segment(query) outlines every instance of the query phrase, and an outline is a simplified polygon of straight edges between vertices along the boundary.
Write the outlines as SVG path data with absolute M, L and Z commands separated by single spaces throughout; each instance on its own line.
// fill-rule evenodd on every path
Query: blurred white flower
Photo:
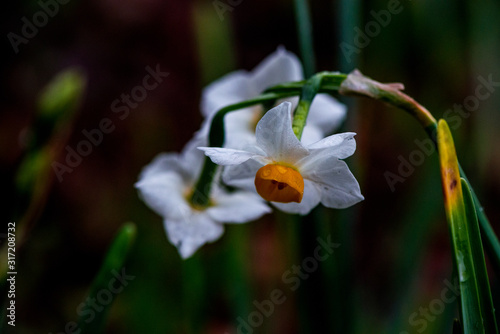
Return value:
M 340 160 L 349 157 L 355 152 L 356 144 L 354 138 L 355 133 L 344 133 L 332 135 L 305 147 L 297 138 L 292 130 L 291 103 L 285 102 L 266 113 L 259 122 L 256 129 L 256 144 L 248 146 L 241 150 L 226 148 L 214 148 L 200 147 L 214 163 L 227 166 L 224 172 L 223 178 L 226 183 L 249 190 L 255 190 L 264 198 L 283 211 L 290 213 L 306 214 L 321 202 L 324 206 L 332 208 L 345 208 L 353 205 L 364 199 L 360 191 L 359 185 L 344 161 Z
M 192 195 L 195 183 L 203 165 L 204 156 L 202 152 L 196 149 L 197 146 L 206 145 L 206 139 L 198 135 L 187 144 L 182 153 L 161 153 L 148 165 L 143 169 L 135 186 L 139 191 L 140 196 L 149 207 L 162 216 L 169 241 L 176 246 L 182 258 L 186 259 L 205 243 L 215 241 L 222 235 L 224 230 L 223 223 L 242 223 L 254 220 L 271 211 L 261 198 L 253 192 L 237 191 L 229 193 L 213 183 L 209 207 L 201 208 L 192 205 L 188 200 Z
M 294 54 L 281 47 L 265 59 L 254 69 L 250 72 L 241 70 L 230 73 L 206 87 L 203 92 L 201 106 L 202 112 L 209 121 L 212 115 L 223 107 L 256 97 L 267 88 L 284 82 L 299 81 L 304 79 L 301 63 Z M 345 117 L 346 107 L 328 94 L 318 94 L 313 101 L 305 128 L 302 137 L 302 142 L 306 145 L 320 140 L 340 126 Z M 263 114 L 262 106 L 256 106 L 229 113 L 225 117 L 225 142 L 224 147 L 237 148 L 248 142 L 255 143 L 255 126 Z M 289 102 L 297 103 L 298 97 L 287 98 Z

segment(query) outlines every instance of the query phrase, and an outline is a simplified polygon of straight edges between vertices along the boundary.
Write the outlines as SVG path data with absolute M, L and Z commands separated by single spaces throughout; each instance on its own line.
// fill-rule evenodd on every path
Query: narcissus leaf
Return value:
M 468 186 L 461 181 L 457 157 L 452 136 L 446 121 L 440 120 L 438 124 L 438 132 L 437 136 L 445 209 L 452 240 L 453 256 L 460 285 L 461 299 L 461 322 L 464 333 L 497 333 L 496 325 L 493 315 L 494 310 L 492 305 L 487 275 L 484 264 L 484 254 L 478 228 L 476 215 Z

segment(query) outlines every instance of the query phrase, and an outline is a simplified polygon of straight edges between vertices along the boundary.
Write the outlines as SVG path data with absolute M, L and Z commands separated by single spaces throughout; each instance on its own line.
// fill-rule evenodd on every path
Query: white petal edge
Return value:
M 148 176 L 140 179 L 134 186 L 139 190 L 139 195 L 146 204 L 149 207 L 164 218 L 177 219 L 184 216 L 188 212 L 191 210 L 189 205 L 184 197 L 187 187 L 179 174 L 172 172 L 164 172 L 162 173 Z
M 347 107 L 328 94 L 317 94 L 311 105 L 307 121 L 311 124 L 316 126 L 321 129 L 323 136 L 328 135 L 340 126 L 346 117 Z
M 266 152 L 267 156 L 277 162 L 283 162 L 293 164 L 309 154 L 308 151 L 297 138 L 292 130 L 291 111 L 291 102 L 284 102 L 273 108 L 266 113 L 257 124 L 256 135 L 257 145 Z
M 189 176 L 190 180 L 195 180 L 199 175 L 201 171 L 205 157 L 203 153 L 196 147 L 205 146 L 209 143 L 206 135 L 200 131 L 195 133 L 193 137 L 184 147 L 180 155 L 181 162 L 183 169 L 183 173 Z
M 204 88 L 202 95 L 201 107 L 202 113 L 205 117 L 211 116 L 221 108 L 231 104 L 237 103 L 250 98 L 259 93 L 253 91 L 253 86 L 250 80 L 248 71 L 240 70 L 228 74 L 217 80 Z
M 264 59 L 259 65 L 255 67 L 251 74 L 251 80 L 256 90 L 256 94 L 260 94 L 265 89 L 284 82 L 298 81 L 303 79 L 302 65 L 296 55 L 288 51 L 283 47 L 278 47 L 277 50 Z
M 139 180 L 156 175 L 172 171 L 177 173 L 188 179 L 192 179 L 198 175 L 200 171 L 204 157 L 204 154 L 197 149 L 198 146 L 205 146 L 207 139 L 198 131 L 189 142 L 184 147 L 181 153 L 160 153 L 147 165 L 143 168 L 139 175 Z
M 357 133 L 349 132 L 331 135 L 321 140 L 307 146 L 311 153 L 311 157 L 314 155 L 316 150 L 326 150 L 324 154 L 327 156 L 336 156 L 337 158 L 344 159 L 350 156 L 355 153 L 356 147 L 356 142 L 354 137 Z M 303 160 L 306 160 L 310 157 L 307 157 Z
M 256 117 L 260 117 L 262 115 L 262 111 L 255 108 L 262 108 L 255 106 L 253 107 L 247 108 L 228 113 L 224 118 L 225 132 L 225 138 L 224 147 L 229 148 L 240 149 L 244 146 L 251 144 L 256 145 L 255 131 Z
M 223 225 L 215 222 L 204 212 L 193 212 L 178 220 L 165 219 L 164 224 L 168 239 L 173 245 L 177 247 L 178 251 L 183 259 L 186 259 L 192 256 L 200 247 L 209 242 L 213 242 L 221 237 L 224 231 Z
M 316 126 L 312 124 L 306 123 L 306 125 L 304 128 L 301 139 L 302 144 L 307 148 L 308 146 L 317 142 L 324 138 L 323 132 Z
M 243 223 L 255 220 L 266 214 L 271 212 L 271 210 L 261 197 L 253 193 L 240 191 L 227 194 L 219 194 L 215 200 L 216 204 L 206 210 L 209 216 L 216 221 L 227 223 Z
M 259 161 L 267 161 L 265 157 L 252 152 L 227 148 L 198 147 L 199 150 L 204 151 L 206 156 L 207 156 L 216 164 L 226 166 L 237 165 L 245 162 L 250 159 L 253 159 Z
M 264 164 L 258 162 L 254 160 L 249 160 L 239 165 L 225 167 L 222 176 L 223 181 L 227 184 L 232 186 L 250 191 L 256 192 L 254 182 L 256 173 Z
M 345 162 L 333 156 L 328 157 L 315 162 L 314 167 L 305 171 L 301 170 L 302 176 L 306 179 L 314 182 L 321 191 L 321 202 L 327 207 L 340 209 L 349 207 L 363 200 L 364 198 L 361 193 L 359 184 Z
M 139 175 L 139 180 L 149 177 L 153 176 L 170 171 L 174 172 L 178 172 L 183 169 L 180 156 L 178 153 L 161 153 L 156 156 L 153 159 L 150 163 L 143 167 Z

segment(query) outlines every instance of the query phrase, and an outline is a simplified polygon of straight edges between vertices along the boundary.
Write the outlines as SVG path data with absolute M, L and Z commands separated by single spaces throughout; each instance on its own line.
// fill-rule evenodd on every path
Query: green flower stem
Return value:
M 363 8 L 364 2 L 361 0 L 341 0 L 335 2 L 336 20 L 335 18 L 338 33 L 337 35 L 338 41 L 354 41 L 358 34 L 353 27 L 359 27 L 363 26 L 363 15 L 367 8 Z M 338 61 L 340 70 L 347 71 L 360 65 L 363 53 L 359 53 L 355 52 L 351 53 L 346 53 L 345 46 L 341 43 L 338 54 Z
M 292 125 L 292 129 L 300 142 L 302 134 L 306 123 L 306 119 L 309 112 L 310 106 L 312 102 L 311 100 L 306 99 L 302 99 L 302 97 L 301 97 L 294 114 Z
M 182 296 L 180 306 L 182 317 L 182 329 L 181 333 L 187 334 L 202 333 L 202 324 L 206 323 L 207 309 L 208 305 L 208 279 L 204 264 L 207 259 L 198 254 L 194 254 L 196 255 L 182 262 L 180 269 L 182 278 L 186 282 L 181 285 L 180 292 Z
M 312 33 L 312 28 L 310 16 L 310 12 L 309 5 L 307 0 L 294 0 L 296 18 L 301 54 L 303 59 L 305 76 L 309 77 L 313 75 L 315 71 L 315 62 Z
M 295 91 L 288 91 L 290 92 L 272 93 L 265 93 L 255 98 L 231 105 L 225 107 L 219 110 L 215 115 L 212 120 L 209 133 L 209 141 L 208 145 L 211 147 L 222 147 L 224 143 L 224 136 L 225 132 L 224 125 L 224 117 L 227 113 L 259 104 L 264 104 L 284 98 L 296 95 Z M 211 191 L 213 178 L 217 170 L 217 165 L 212 162 L 210 158 L 206 157 L 202 171 L 189 201 L 196 207 L 207 207 L 210 203 L 210 193 Z
M 310 107 L 315 96 L 318 92 L 321 84 L 322 78 L 321 72 L 320 74 L 315 75 L 308 80 L 307 80 L 302 89 L 299 102 L 294 115 L 292 124 L 292 128 L 296 136 L 300 140 L 305 126 Z
M 263 92 L 264 94 L 271 93 L 275 93 L 292 92 L 296 95 L 300 95 L 303 86 L 306 82 L 306 80 L 301 80 L 303 81 L 300 81 L 284 83 L 274 86 L 268 88 Z
M 336 94 L 339 90 L 342 83 L 347 77 L 347 75 L 342 73 L 336 72 L 321 72 L 315 75 L 322 78 L 318 93 L 323 93 Z M 303 85 L 307 83 L 306 79 L 301 81 L 283 83 L 269 88 L 264 91 L 264 93 L 286 93 L 296 95 L 300 95 L 302 91 Z

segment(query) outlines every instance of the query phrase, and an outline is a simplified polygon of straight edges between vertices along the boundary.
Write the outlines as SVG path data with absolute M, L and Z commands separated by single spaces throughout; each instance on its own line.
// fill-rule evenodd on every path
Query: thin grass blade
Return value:
M 136 235 L 136 226 L 132 223 L 126 223 L 120 230 L 112 243 L 100 269 L 93 281 L 87 299 L 83 306 L 79 306 L 79 313 L 80 317 L 78 327 L 82 331 L 77 331 L 81 334 L 96 334 L 103 333 L 105 328 L 107 317 L 117 293 L 121 292 L 126 285 L 135 277 L 127 274 L 123 266 Z M 104 294 L 103 291 L 108 291 L 106 298 L 110 295 L 112 295 L 111 301 L 107 300 L 103 303 L 99 303 L 99 299 L 103 299 Z M 88 302 L 89 300 L 95 302 Z
M 498 333 L 497 323 L 495 317 L 495 311 L 492 299 L 488 275 L 487 273 L 485 259 L 480 232 L 476 212 L 472 195 L 470 188 L 466 180 L 462 178 L 461 180 L 463 192 L 464 201 L 466 212 L 471 249 L 478 286 L 477 286 L 481 304 L 484 326 L 487 333 Z

